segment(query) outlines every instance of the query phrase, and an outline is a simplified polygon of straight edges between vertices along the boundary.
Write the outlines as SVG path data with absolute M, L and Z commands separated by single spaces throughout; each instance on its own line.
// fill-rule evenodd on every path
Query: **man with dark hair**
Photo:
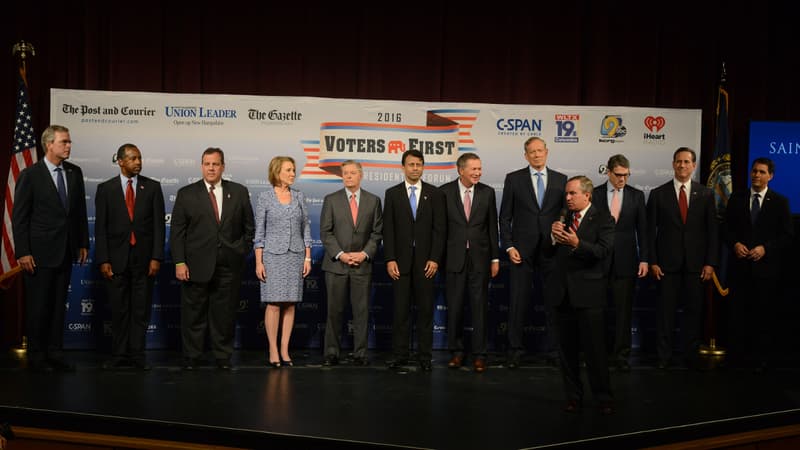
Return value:
M 170 242 L 176 277 L 181 282 L 181 329 L 185 370 L 193 370 L 204 352 L 206 333 L 210 336 L 211 348 L 219 369 L 230 371 L 236 313 L 238 307 L 242 269 L 246 255 L 251 251 L 255 230 L 254 217 L 247 188 L 240 184 L 222 179 L 224 168 L 224 152 L 218 148 L 208 148 L 202 153 L 202 179 L 179 190 L 173 208 L 171 225 Z
M 696 167 L 696 154 L 691 148 L 681 147 L 674 152 L 672 165 L 674 172 L 674 179 L 651 191 L 648 202 L 648 238 L 650 242 L 650 273 L 660 284 L 660 298 L 656 310 L 658 363 L 659 369 L 666 369 L 672 362 L 673 346 L 672 335 L 675 324 L 676 308 L 680 302 L 683 307 L 683 319 L 681 323 L 681 334 L 685 361 L 691 364 L 696 357 L 701 338 L 701 327 L 703 308 L 703 283 L 711 279 L 718 259 L 718 224 L 713 193 L 709 188 L 690 179 Z
M 788 199 L 767 186 L 773 177 L 775 168 L 773 161 L 767 158 L 758 158 L 753 161 L 750 174 L 751 184 L 750 189 L 736 192 L 729 199 L 725 213 L 724 232 L 725 244 L 730 248 L 730 275 L 732 295 L 729 310 L 729 356 L 735 364 L 753 366 L 760 372 L 767 367 L 771 355 L 773 328 L 776 320 L 775 313 L 780 296 L 780 284 L 782 260 L 785 250 L 790 247 L 793 236 L 793 227 Z
M 488 286 L 490 278 L 495 277 L 499 271 L 498 225 L 495 192 L 493 188 L 480 182 L 482 167 L 480 158 L 475 153 L 464 153 L 457 160 L 458 179 L 439 187 L 445 196 L 447 212 L 446 293 L 448 310 L 448 346 L 452 355 L 447 367 L 460 368 L 465 358 L 463 338 L 464 299 L 468 298 L 471 315 L 472 337 L 471 341 L 472 362 L 475 372 L 480 373 L 486 371 L 488 296 Z
M 44 149 L 44 158 L 21 172 L 17 181 L 12 216 L 12 221 L 17 261 L 23 270 L 26 301 L 26 319 L 28 343 L 29 368 L 47 371 L 57 370 L 68 371 L 74 370 L 74 365 L 61 359 L 63 339 L 65 308 L 73 261 L 83 264 L 87 261 L 89 242 L 88 222 L 86 210 L 84 179 L 80 167 L 66 161 L 70 156 L 72 143 L 68 128 L 52 124 L 42 133 L 42 145 Z
M 534 274 L 538 285 L 545 284 L 552 267 L 552 260 L 541 252 L 544 245 L 549 245 L 550 227 L 564 207 L 564 187 L 567 180 L 566 176 L 546 166 L 549 149 L 541 137 L 531 137 L 524 142 L 524 156 L 529 165 L 506 175 L 499 215 L 500 239 L 510 261 L 510 287 L 508 325 L 508 367 L 512 369 L 519 367 L 521 357 L 524 353 L 523 327 L 529 303 L 533 301 Z M 556 351 L 555 324 L 552 312 L 547 305 L 546 298 L 543 302 L 547 331 L 545 349 L 549 357 Z
M 105 280 L 112 313 L 112 358 L 103 366 L 110 369 L 131 366 L 144 370 L 149 370 L 145 357 L 145 339 L 150 316 L 154 280 L 159 271 L 164 252 L 165 227 L 163 194 L 159 181 L 140 175 L 143 160 L 140 151 L 134 144 L 124 144 L 117 150 L 116 161 L 121 171 L 118 175 L 98 185 L 95 200 L 96 213 L 95 232 L 95 259 Z
M 615 314 L 614 338 L 611 354 L 618 368 L 623 371 L 630 371 L 629 359 L 631 348 L 631 321 L 635 283 L 637 278 L 644 278 L 648 272 L 648 249 L 645 200 L 644 193 L 628 184 L 631 174 L 629 161 L 624 155 L 618 154 L 610 157 L 606 166 L 608 181 L 594 188 L 592 199 L 592 204 L 600 210 L 610 214 L 615 220 L 614 250 L 611 257 L 607 259 L 609 283 Z
M 554 258 L 553 274 L 545 285 L 546 296 L 556 314 L 560 362 L 567 402 L 564 410 L 572 414 L 582 407 L 583 389 L 580 372 L 580 353 L 584 355 L 591 389 L 602 414 L 607 415 L 614 413 L 605 345 L 604 309 L 606 302 L 606 260 L 611 254 L 614 242 L 614 222 L 609 213 L 593 206 L 591 201 L 593 188 L 591 180 L 584 176 L 576 176 L 569 179 L 565 188 L 565 198 L 569 213 L 564 222 L 555 220 L 551 226 L 551 241 L 545 244 L 544 251 Z
M 394 313 L 392 334 L 394 359 L 389 362 L 389 368 L 398 369 L 407 364 L 409 352 L 410 310 L 412 305 L 417 306 L 416 333 L 418 344 L 418 356 L 420 367 L 425 372 L 431 371 L 434 297 L 434 279 L 443 256 L 446 228 L 445 202 L 443 193 L 436 187 L 421 180 L 424 168 L 424 156 L 419 150 L 407 150 L 402 156 L 403 182 L 387 189 L 385 193 L 385 205 L 383 213 L 384 229 L 384 258 L 388 274 L 392 280 L 394 299 Z

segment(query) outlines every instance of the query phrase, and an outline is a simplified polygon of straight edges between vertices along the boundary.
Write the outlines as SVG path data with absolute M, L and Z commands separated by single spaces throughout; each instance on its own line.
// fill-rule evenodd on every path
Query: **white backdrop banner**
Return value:
M 499 207 L 505 174 L 525 166 L 523 143 L 528 137 L 539 136 L 549 144 L 548 167 L 570 175 L 585 174 L 598 184 L 606 180 L 604 164 L 612 154 L 623 153 L 632 162 L 630 184 L 647 192 L 672 177 L 671 158 L 675 149 L 684 145 L 700 152 L 702 111 L 685 109 L 417 102 L 320 98 L 179 94 L 51 89 L 51 123 L 69 127 L 73 144 L 71 161 L 82 167 L 85 177 L 91 236 L 94 232 L 94 196 L 97 184 L 119 174 L 114 158 L 118 146 L 132 142 L 143 152 L 143 174 L 161 181 L 165 199 L 167 231 L 177 189 L 200 178 L 200 154 L 210 146 L 225 150 L 225 178 L 246 185 L 254 201 L 262 190 L 268 189 L 267 168 L 271 157 L 282 155 L 294 157 L 300 175 L 294 185 L 306 194 L 312 225 L 314 269 L 306 281 L 304 302 L 299 305 L 293 342 L 298 347 L 319 348 L 324 332 L 326 307 L 323 277 L 318 264 L 324 253 L 319 237 L 319 215 L 324 195 L 341 188 L 339 164 L 346 159 L 360 160 L 365 170 L 363 188 L 383 197 L 385 189 L 403 180 L 400 164 L 401 153 L 414 148 L 425 154 L 425 180 L 438 186 L 457 177 L 455 161 L 462 152 L 476 152 L 483 161 L 483 181 L 495 188 Z M 110 344 L 110 311 L 95 261 L 84 267 L 74 267 L 64 340 L 66 348 L 108 348 Z M 148 348 L 179 348 L 179 289 L 168 252 L 157 283 L 148 338 Z M 256 348 L 265 345 L 263 318 L 251 253 L 244 278 L 237 324 L 237 347 Z M 376 261 L 370 319 L 370 346 L 387 350 L 391 341 L 391 287 L 380 256 Z M 508 299 L 507 270 L 491 283 L 489 343 L 498 351 L 504 347 Z M 545 333 L 541 298 L 535 298 L 525 329 L 529 350 L 540 346 Z M 441 282 L 435 317 L 434 346 L 446 349 L 446 309 Z M 634 345 L 640 344 L 641 327 L 634 318 Z

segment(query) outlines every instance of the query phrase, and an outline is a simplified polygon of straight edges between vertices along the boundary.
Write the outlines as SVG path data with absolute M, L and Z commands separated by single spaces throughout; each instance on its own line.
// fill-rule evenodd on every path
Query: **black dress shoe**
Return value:
M 337 360 L 339 359 L 334 356 L 326 356 L 323 362 L 323 366 L 327 367 L 331 367 L 337 365 L 338 365 L 339 361 Z
M 284 367 L 293 367 L 293 361 L 291 360 L 281 360 L 281 366 Z
M 147 364 L 145 360 L 137 359 L 135 359 L 131 361 L 132 368 L 143 371 L 147 371 L 151 370 L 151 366 Z
M 579 412 L 581 407 L 580 405 L 580 401 L 573 399 L 567 401 L 566 405 L 564 406 L 563 411 L 567 413 L 575 413 Z
M 509 369 L 515 369 L 519 368 L 520 364 L 520 355 L 516 353 L 513 353 L 508 356 L 507 365 Z
M 119 357 L 113 357 L 107 361 L 103 363 L 102 368 L 105 370 L 110 370 L 126 368 L 131 366 L 127 360 L 123 358 Z
M 198 361 L 196 359 L 192 358 L 185 358 L 183 362 L 182 369 L 186 371 L 192 371 L 196 369 L 198 365 Z
M 28 369 L 33 371 L 40 372 L 54 372 L 54 367 L 50 363 L 45 360 L 30 360 L 27 365 Z
M 617 367 L 619 371 L 624 372 L 628 372 L 632 369 L 631 368 L 627 360 L 619 360 L 617 363 Z
M 599 410 L 600 414 L 604 416 L 608 416 L 614 414 L 615 410 L 613 404 L 609 402 L 604 402 L 599 405 Z
M 365 357 L 354 357 L 352 360 L 352 365 L 357 366 L 367 366 L 370 364 L 369 360 Z
M 54 370 L 64 372 L 75 372 L 75 365 L 71 363 L 55 358 L 51 358 L 47 361 Z
M 431 372 L 432 370 L 432 365 L 431 361 L 424 360 L 419 362 L 420 366 L 420 367 L 423 372 Z
M 281 362 L 279 361 L 268 361 L 267 365 L 272 368 L 277 369 L 281 368 Z
M 221 370 L 225 370 L 229 371 L 233 368 L 229 360 L 225 359 L 217 359 L 217 368 Z
M 664 370 L 668 369 L 669 365 L 669 362 L 664 360 L 659 360 L 657 364 L 657 368 L 660 370 Z
M 406 366 L 408 365 L 408 361 L 405 359 L 395 359 L 393 360 L 389 360 L 387 363 L 387 367 L 390 369 L 395 370 L 402 369 Z

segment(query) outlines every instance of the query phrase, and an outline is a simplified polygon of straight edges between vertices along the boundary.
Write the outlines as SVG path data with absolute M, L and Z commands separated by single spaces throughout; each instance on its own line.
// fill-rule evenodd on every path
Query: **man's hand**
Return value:
M 180 281 L 189 281 L 190 277 L 189 269 L 187 265 L 185 264 L 180 264 L 175 266 L 176 279 Z
M 429 259 L 426 263 L 424 270 L 426 279 L 427 278 L 433 278 L 435 275 L 438 269 L 438 263 L 435 262 Z
M 762 245 L 758 245 L 747 253 L 747 258 L 753 261 L 757 261 L 761 260 L 764 256 L 766 252 L 764 246 Z
M 88 248 L 79 248 L 79 256 L 78 261 L 80 265 L 84 265 L 86 262 L 88 258 Z
M 658 264 L 654 264 L 650 266 L 650 272 L 653 277 L 654 278 L 659 281 L 661 280 L 664 275 L 664 273 Z
M 739 242 L 737 242 L 736 244 L 735 242 L 733 249 L 734 249 L 734 253 L 736 257 L 741 259 L 742 258 L 748 257 L 748 255 L 750 251 L 745 245 Z
M 490 269 L 490 273 L 492 278 L 496 277 L 499 272 L 500 265 L 499 261 L 493 261 L 495 262 L 491 262 Z
M 154 259 L 150 261 L 148 271 L 148 275 L 149 277 L 153 277 L 157 275 L 160 269 L 160 261 Z
M 702 269 L 701 276 L 702 281 L 707 281 L 711 279 L 714 273 L 714 269 L 712 266 L 708 265 L 704 265 Z
M 386 263 L 386 267 L 388 275 L 394 280 L 399 280 L 400 276 L 399 268 L 396 261 L 390 261 Z
M 646 262 L 640 262 L 637 274 L 639 278 L 642 278 L 646 276 L 648 272 L 648 263 Z
M 519 252 L 516 248 L 512 247 L 507 250 L 507 251 L 510 261 L 514 264 L 521 264 L 522 260 L 521 256 Z
M 17 261 L 22 268 L 22 269 L 31 274 L 34 272 L 36 265 L 34 259 L 32 255 L 28 255 L 17 258 Z
M 114 274 L 110 263 L 102 263 L 99 268 L 100 271 L 103 277 L 108 280 L 111 280 Z

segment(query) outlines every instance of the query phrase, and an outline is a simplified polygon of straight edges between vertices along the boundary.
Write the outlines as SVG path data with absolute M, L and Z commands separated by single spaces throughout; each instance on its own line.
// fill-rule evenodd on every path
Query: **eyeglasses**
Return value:
M 613 175 L 619 178 L 629 177 L 632 175 L 629 173 L 619 173 L 611 172 Z

